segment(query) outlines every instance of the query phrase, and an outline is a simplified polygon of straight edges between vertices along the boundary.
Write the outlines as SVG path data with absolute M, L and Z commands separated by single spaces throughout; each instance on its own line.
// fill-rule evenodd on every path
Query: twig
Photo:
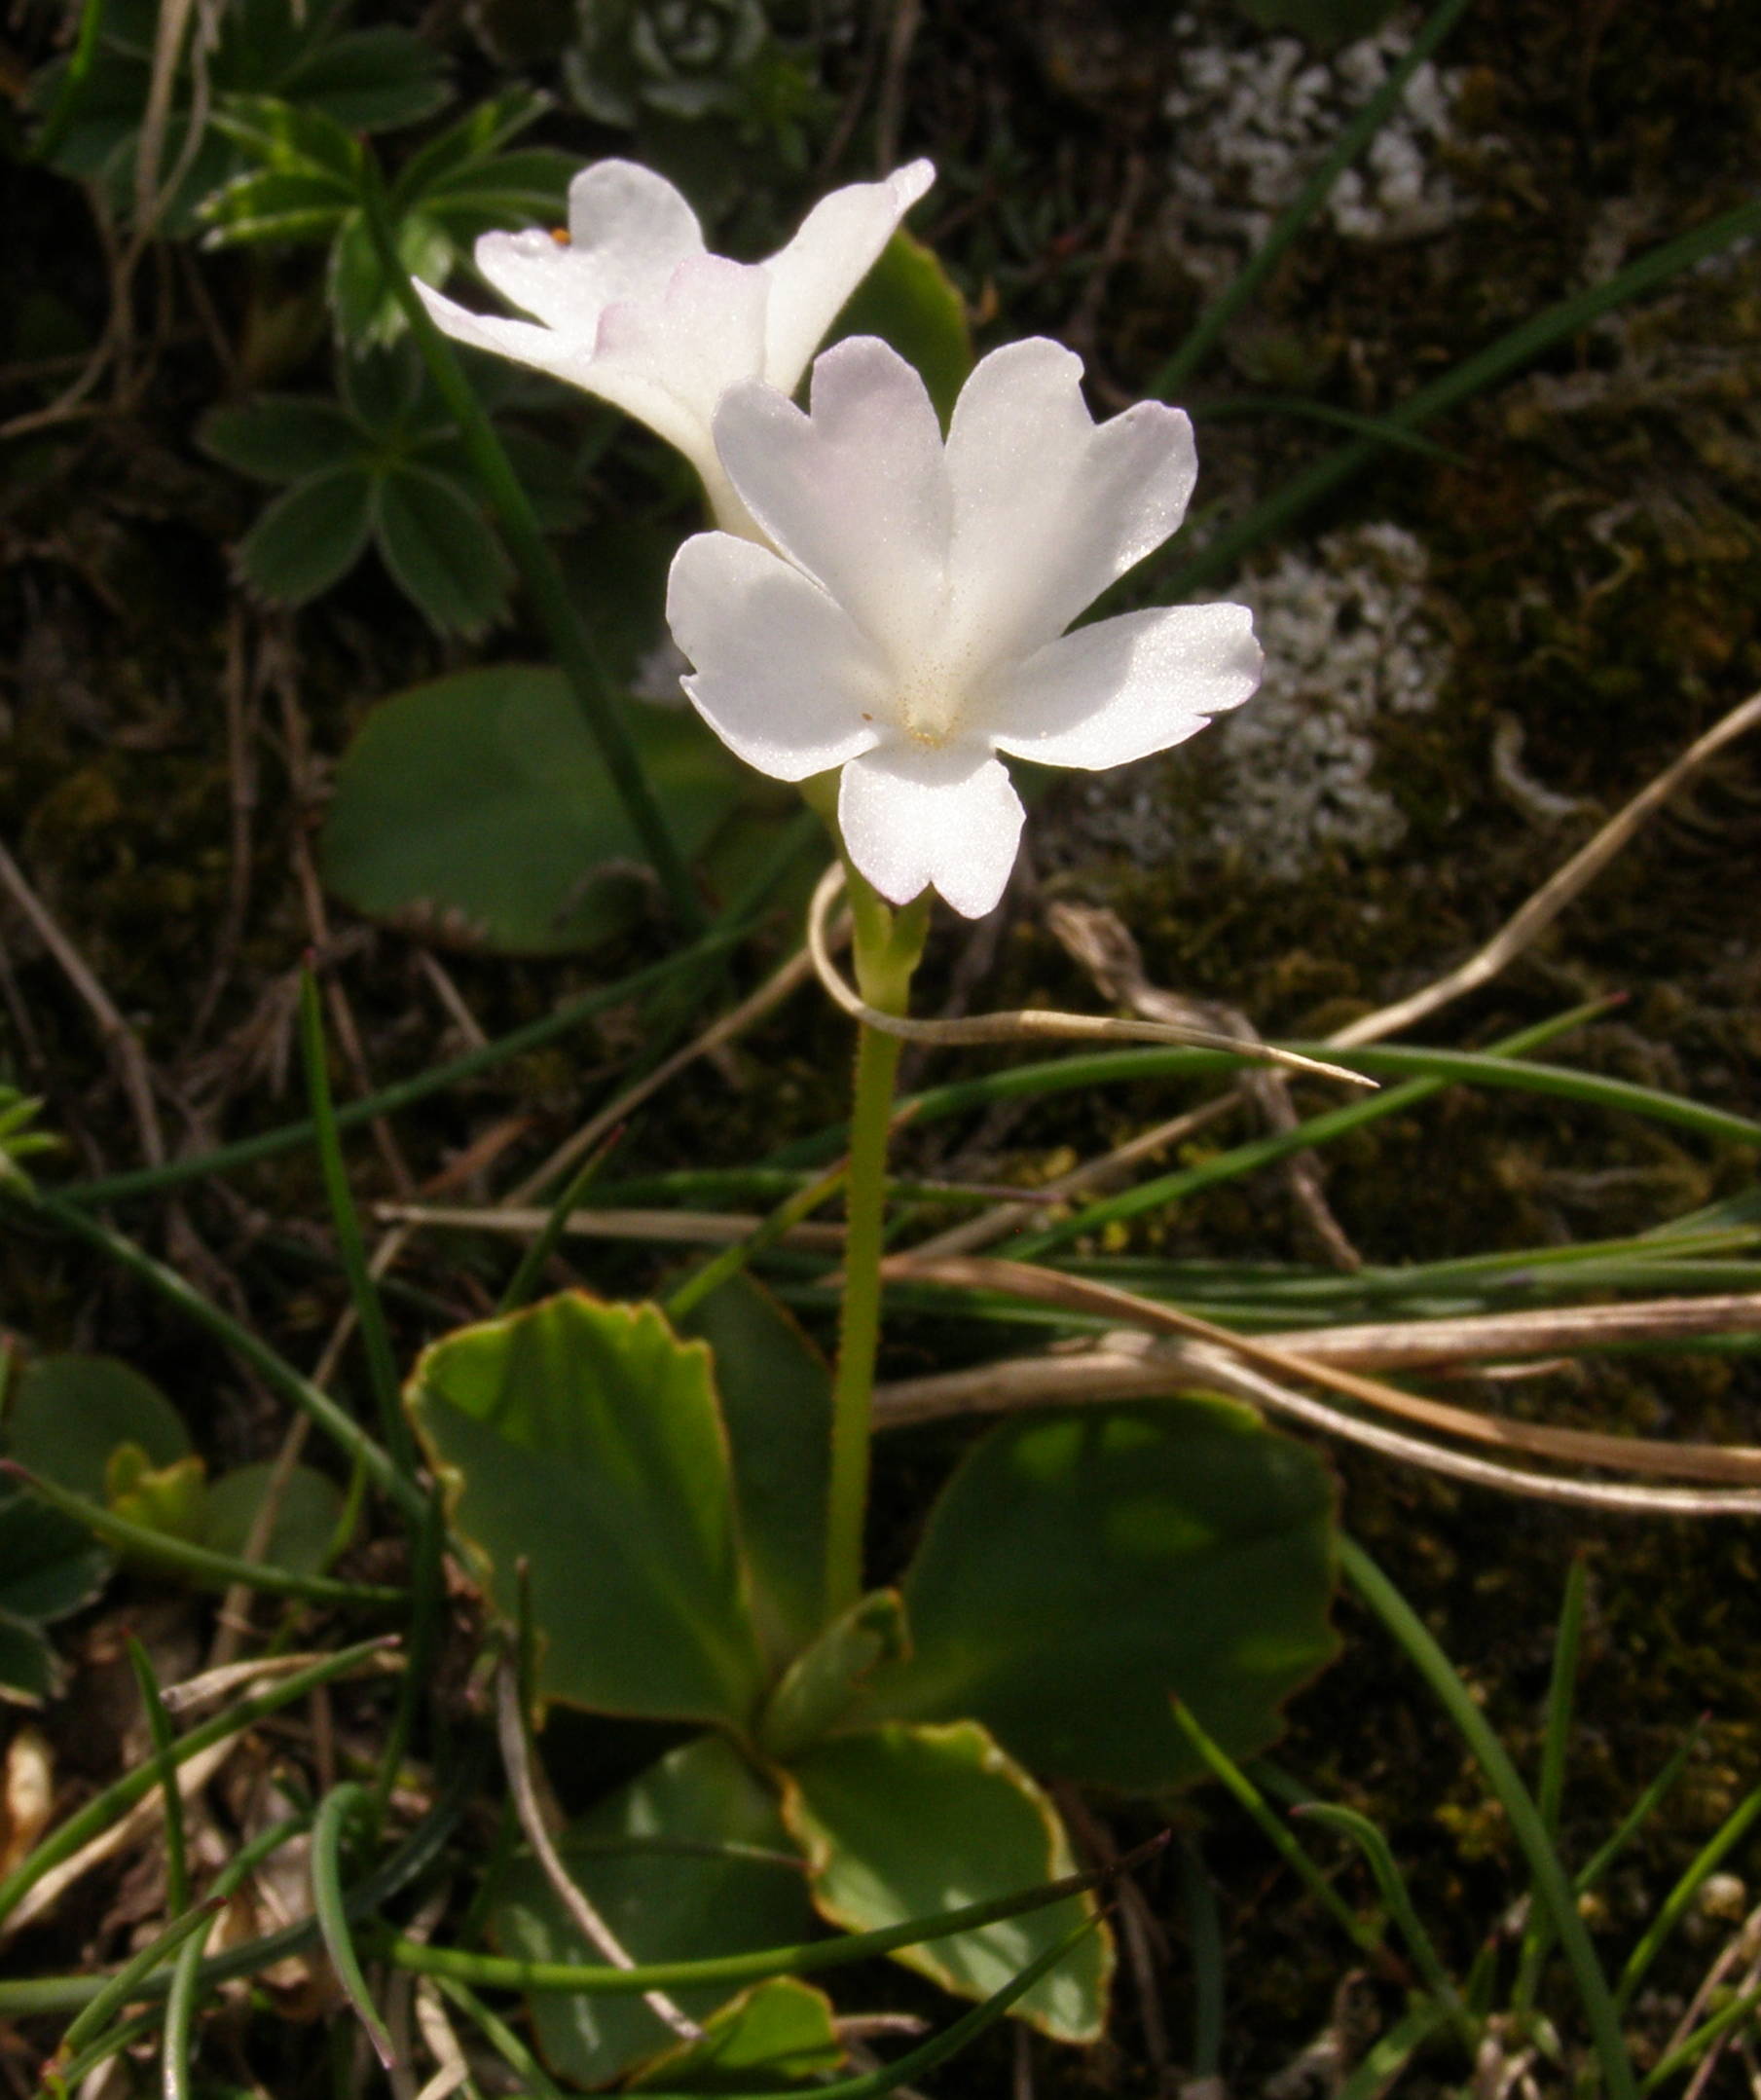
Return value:
M 516 1663 L 511 1655 L 504 1654 L 497 1667 L 497 1738 L 519 1822 L 550 1886 L 585 1940 L 612 1967 L 628 1971 L 637 1966 L 586 1895 L 572 1879 L 551 1836 L 537 1793 L 531 1757 Z M 644 2004 L 677 2035 L 687 2041 L 701 2040 L 703 2030 L 688 2018 L 666 1993 L 657 1990 L 642 1993 Z
M 1346 1049 L 1384 1040 L 1496 976 L 1566 908 L 1687 778 L 1727 744 L 1761 721 L 1761 692 L 1736 707 L 1647 785 L 1577 853 L 1533 893 L 1475 955 L 1419 991 L 1350 1023 L 1326 1038 L 1329 1046 Z M 1203 1125 L 1178 1119 L 1111 1154 L 1078 1166 L 1050 1187 L 1059 1195 L 1075 1195 L 1102 1186 L 1125 1164 Z M 965 1221 L 921 1245 L 919 1253 L 941 1255 L 969 1251 L 1003 1237 L 1023 1220 L 1013 1209 Z M 1190 1114 L 1208 1123 L 1244 1099 L 1245 1087 L 1238 1087 Z
M 1366 1076 L 1270 1045 L 1246 1046 L 1236 1037 L 1197 1027 L 1033 1009 L 1014 1010 L 948 1020 L 914 1020 L 870 1007 L 836 970 L 825 935 L 825 918 L 846 878 L 841 863 L 833 863 L 817 887 L 808 914 L 808 951 L 823 986 L 844 1012 L 868 1027 L 909 1042 L 950 1046 L 984 1045 L 1033 1040 L 1123 1041 L 1173 1044 L 1225 1050 L 1358 1087 L 1375 1087 Z
M 76 946 L 39 898 L 5 846 L 0 843 L 0 884 L 11 895 L 95 1020 L 106 1050 L 115 1057 L 148 1164 L 155 1166 L 165 1163 L 165 1150 L 148 1061 L 137 1039 Z
M 1721 1485 L 1761 1482 L 1761 1449 L 1660 1442 L 1495 1418 L 1404 1391 L 1323 1360 L 1314 1334 L 1302 1335 L 1297 1345 L 1239 1335 L 1180 1309 L 1110 1286 L 1017 1263 L 972 1257 L 928 1264 L 906 1256 L 892 1258 L 883 1269 L 889 1278 L 1009 1292 L 1075 1311 L 1096 1313 L 1180 1340 L 1182 1362 L 1211 1362 L 1220 1355 L 1273 1375 L 1323 1385 L 1378 1410 L 1449 1434 L 1537 1457 Z M 1328 1409 L 1344 1435 L 1367 1426 Z M 1745 1325 L 1754 1325 L 1758 1300 L 1739 1300 Z M 1761 1508 L 1761 1492 L 1751 1492 L 1740 1506 Z M 889 1419 L 903 1418 L 888 1395 Z
M 756 1214 L 648 1209 L 571 1210 L 562 1229 L 565 1234 L 587 1237 L 716 1246 L 744 1241 L 767 1222 Z M 482 1231 L 529 1238 L 545 1228 L 550 1213 L 536 1208 L 444 1206 L 384 1201 L 374 1206 L 376 1220 L 412 1227 Z M 835 1224 L 802 1224 L 789 1228 L 781 1237 L 782 1244 L 841 1255 L 844 1244 L 844 1228 Z

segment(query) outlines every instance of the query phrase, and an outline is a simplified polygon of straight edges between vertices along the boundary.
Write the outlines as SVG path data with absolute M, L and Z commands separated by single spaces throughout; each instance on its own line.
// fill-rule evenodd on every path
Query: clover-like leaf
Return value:
M 352 462 L 311 475 L 289 488 L 267 507 L 237 549 L 240 573 L 265 598 L 285 605 L 303 605 L 335 583 L 353 567 L 367 544 L 372 525 L 373 476 L 364 468 Z
M 401 588 L 440 633 L 478 634 L 505 613 L 512 568 L 480 506 L 456 479 L 431 467 L 408 462 L 376 478 L 373 499 L 373 535 L 382 558 Z

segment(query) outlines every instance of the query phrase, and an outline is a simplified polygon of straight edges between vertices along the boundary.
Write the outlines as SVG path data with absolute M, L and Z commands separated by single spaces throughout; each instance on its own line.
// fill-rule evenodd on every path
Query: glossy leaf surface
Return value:
M 498 1608 L 511 1619 L 520 1613 L 520 1565 L 528 1569 L 532 1622 L 539 1642 L 537 1694 L 579 1707 L 647 1717 L 750 1723 L 764 1678 L 734 1512 L 728 1447 L 704 1345 L 679 1341 L 653 1306 L 607 1305 L 574 1292 L 451 1335 L 422 1352 L 406 1395 L 415 1424 L 445 1485 L 452 1521 L 472 1549 Z
M 1034 1771 L 1145 1791 L 1187 1784 L 1203 1770 L 1170 1717 L 1170 1693 L 1188 1703 L 1207 1732 L 1239 1759 L 1264 1748 L 1281 1732 L 1280 1703 L 1331 1659 L 1333 1485 L 1325 1464 L 1307 1446 L 1266 1428 L 1250 1410 L 1222 1400 L 1191 1398 L 1010 1419 L 971 1451 L 941 1494 L 902 1586 L 914 1648 L 910 1660 L 876 1673 L 871 1711 L 916 1720 L 974 1715 Z
M 1068 1840 L 1051 1804 L 1032 1780 L 977 1722 L 940 1726 L 894 1725 L 831 1740 L 790 1762 L 785 1781 L 785 1818 L 813 1864 L 815 1901 L 832 1923 L 856 1931 L 891 1926 L 948 1907 L 1011 1893 L 1075 1871 Z M 997 1990 L 1080 1923 L 1091 1899 L 1067 1897 L 1046 1908 L 899 1953 L 896 1958 L 960 1995 L 982 1999 Z M 1105 1928 L 1086 1938 L 1017 2004 L 1016 2014 L 1064 2041 L 1094 2041 L 1103 2028 L 1114 1953 Z

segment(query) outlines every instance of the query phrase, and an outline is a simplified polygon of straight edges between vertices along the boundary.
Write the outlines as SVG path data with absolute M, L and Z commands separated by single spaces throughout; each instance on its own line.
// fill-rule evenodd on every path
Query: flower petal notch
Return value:
M 916 161 L 881 182 L 848 186 L 820 201 L 789 244 L 760 264 L 743 264 L 708 253 L 697 217 L 684 198 L 662 175 L 630 162 L 608 159 L 586 167 L 571 181 L 567 237 L 536 230 L 484 235 L 475 247 L 475 263 L 484 279 L 531 319 L 479 314 L 421 283 L 417 287 L 436 322 L 456 339 L 543 370 L 601 396 L 642 422 L 686 455 L 704 482 L 717 524 L 750 537 L 752 528 L 717 459 L 710 425 L 720 395 L 740 381 L 761 381 L 791 393 L 824 334 L 935 175 L 928 161 Z
M 773 387 L 748 382 L 729 390 L 713 422 L 721 468 L 769 548 L 708 533 L 687 540 L 672 566 L 668 610 L 675 638 L 695 668 L 683 683 L 699 713 L 735 752 L 765 773 L 793 782 L 839 767 L 838 823 L 851 863 L 884 897 L 900 905 L 932 886 L 961 914 L 981 917 L 999 903 L 1015 857 L 1024 812 L 998 754 L 1095 771 L 1169 749 L 1255 692 L 1263 664 L 1246 607 L 1225 604 L 1139 610 L 1064 632 L 1092 599 L 1179 529 L 1196 477 L 1192 426 L 1184 412 L 1152 401 L 1097 425 L 1082 397 L 1080 359 L 1045 338 L 1011 344 L 981 360 L 961 394 L 945 443 L 921 380 L 891 349 L 873 338 L 852 338 L 817 359 L 807 414 Z

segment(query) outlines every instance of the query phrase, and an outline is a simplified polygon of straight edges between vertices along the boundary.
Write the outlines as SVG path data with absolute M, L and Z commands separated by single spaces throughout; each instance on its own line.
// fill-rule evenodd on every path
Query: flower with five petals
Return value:
M 643 423 L 682 452 L 701 475 L 717 524 L 750 534 L 752 527 L 720 467 L 710 429 L 721 393 L 740 381 L 759 380 L 791 393 L 825 333 L 935 174 L 929 162 L 917 161 L 879 183 L 846 186 L 819 202 L 789 243 L 764 262 L 749 265 L 708 253 L 698 220 L 681 194 L 660 174 L 630 162 L 606 159 L 583 169 L 570 183 L 567 239 L 536 231 L 484 235 L 473 251 L 478 270 L 495 290 L 536 320 L 477 314 L 423 284 L 417 287 L 437 323 L 456 339 L 536 367 L 596 393 Z
M 945 442 L 920 378 L 882 342 L 854 337 L 818 358 L 806 415 L 774 387 L 749 382 L 728 391 L 713 422 L 721 467 L 771 546 L 717 532 L 683 544 L 671 571 L 667 616 L 694 670 L 683 683 L 699 713 L 738 755 L 771 777 L 798 782 L 839 767 L 837 821 L 851 863 L 884 897 L 901 905 L 932 884 L 956 910 L 976 918 L 998 903 L 1015 857 L 1024 809 L 997 754 L 1087 770 L 1111 767 L 1173 746 L 1256 690 L 1262 662 L 1246 607 L 1221 604 L 1133 611 L 1064 632 L 1098 594 L 1179 528 L 1196 476 L 1192 427 L 1182 411 L 1145 402 L 1097 426 L 1082 399 L 1080 359 L 1046 338 L 1017 342 L 984 357 L 962 389 Z

